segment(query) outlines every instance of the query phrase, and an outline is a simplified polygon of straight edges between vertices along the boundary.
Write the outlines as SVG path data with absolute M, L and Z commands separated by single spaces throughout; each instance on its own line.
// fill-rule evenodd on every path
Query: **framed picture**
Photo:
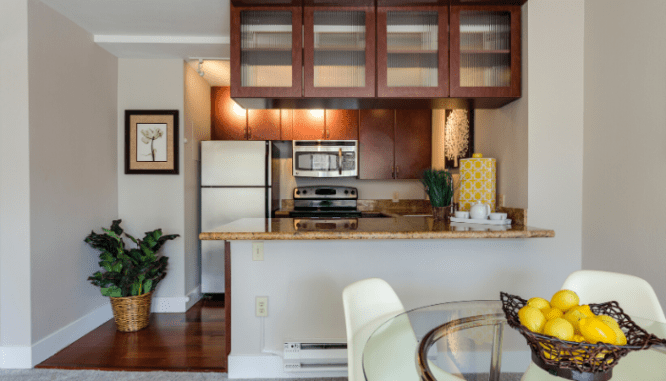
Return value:
M 125 110 L 125 174 L 179 174 L 178 139 L 178 125 L 179 115 L 178 110 Z

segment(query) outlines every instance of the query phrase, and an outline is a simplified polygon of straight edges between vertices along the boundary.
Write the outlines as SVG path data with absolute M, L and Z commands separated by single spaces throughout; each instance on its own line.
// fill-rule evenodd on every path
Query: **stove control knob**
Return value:
M 353 195 L 357 194 L 356 193 L 356 192 L 352 190 L 351 193 Z
M 308 191 L 304 190 L 303 189 L 302 194 L 306 195 L 304 194 L 307 194 L 307 192 Z
M 300 191 L 298 189 L 296 192 L 297 195 L 300 195 Z
M 350 192 L 347 190 L 345 190 L 344 193 L 346 195 Z

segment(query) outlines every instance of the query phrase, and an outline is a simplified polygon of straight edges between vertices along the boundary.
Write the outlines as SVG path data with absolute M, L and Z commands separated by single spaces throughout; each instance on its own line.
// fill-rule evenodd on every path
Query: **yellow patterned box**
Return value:
M 459 210 L 464 211 L 469 211 L 471 206 L 478 201 L 489 205 L 493 213 L 496 207 L 496 160 L 493 158 L 470 158 L 460 160 L 460 177 Z

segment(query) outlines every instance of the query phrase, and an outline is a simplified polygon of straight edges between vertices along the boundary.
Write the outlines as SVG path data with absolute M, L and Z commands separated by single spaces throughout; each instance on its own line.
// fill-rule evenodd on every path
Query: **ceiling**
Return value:
M 114 55 L 120 58 L 206 58 L 229 59 L 229 23 L 229 0 L 41 0 L 45 3 L 93 35 L 94 41 Z

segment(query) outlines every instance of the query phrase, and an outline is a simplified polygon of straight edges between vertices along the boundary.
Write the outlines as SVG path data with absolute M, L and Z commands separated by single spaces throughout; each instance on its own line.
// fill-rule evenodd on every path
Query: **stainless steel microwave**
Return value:
M 293 143 L 293 175 L 296 177 L 354 177 L 358 176 L 358 141 L 354 140 L 295 140 Z

